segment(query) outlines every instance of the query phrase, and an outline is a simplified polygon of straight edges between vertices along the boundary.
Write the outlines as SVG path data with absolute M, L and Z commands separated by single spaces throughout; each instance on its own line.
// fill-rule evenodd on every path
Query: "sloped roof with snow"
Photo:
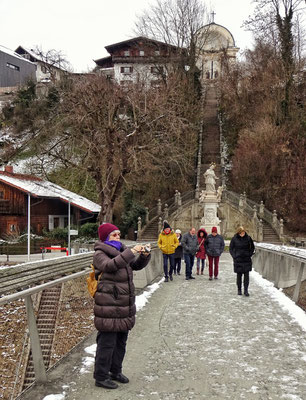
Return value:
M 21 191 L 34 197 L 57 199 L 68 203 L 70 201 L 71 205 L 90 213 L 100 213 L 101 206 L 84 197 L 61 187 L 49 181 L 43 180 L 35 176 L 11 173 L 3 171 L 0 171 L 0 182 L 2 182 Z
M 25 62 L 27 62 L 33 65 L 34 63 L 29 60 L 26 59 L 19 54 L 12 50 L 4 46 L 0 45 L 0 51 L 2 51 L 2 52 L 19 59 Z

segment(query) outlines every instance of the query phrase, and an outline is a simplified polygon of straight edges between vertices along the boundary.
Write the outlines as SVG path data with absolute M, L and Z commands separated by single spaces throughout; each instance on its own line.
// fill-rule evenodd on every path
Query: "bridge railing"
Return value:
M 306 250 L 292 247 L 275 245 L 263 243 L 255 243 L 256 251 L 253 257 L 253 268 L 265 278 L 273 282 L 276 287 L 281 288 L 286 288 L 295 285 L 293 296 L 293 301 L 297 303 L 299 296 L 300 289 L 302 281 L 306 279 L 306 270 L 305 266 L 306 260 Z
M 24 344 L 30 337 L 30 343 L 34 366 L 35 379 L 40 382 L 46 382 L 47 378 L 46 371 L 37 323 L 37 306 L 35 303 L 35 298 L 40 298 L 43 290 L 45 289 L 64 284 L 73 285 L 73 282 L 82 282 L 74 284 L 75 290 L 68 289 L 66 306 L 62 307 L 65 315 L 71 311 L 73 313 L 71 302 L 71 295 L 73 299 L 73 304 L 77 301 L 77 296 L 84 296 L 79 299 L 81 308 L 84 303 L 89 303 L 90 310 L 86 312 L 90 314 L 90 319 L 88 324 L 93 326 L 92 321 L 92 302 L 86 288 L 86 276 L 91 270 L 90 263 L 91 265 L 94 252 L 85 253 L 47 260 L 26 263 L 14 266 L 10 266 L 0 271 L 0 303 L 1 311 L 5 314 L 8 319 L 10 314 L 21 313 L 21 315 L 17 318 L 22 319 L 25 313 L 27 320 L 23 323 L 28 325 L 28 329 L 18 335 L 8 335 L 14 338 L 18 336 L 20 341 L 24 340 Z M 161 254 L 156 245 L 152 250 L 152 256 L 149 264 L 145 269 L 135 272 L 134 280 L 135 288 L 141 290 L 162 274 L 162 267 Z M 76 315 L 61 320 L 60 333 L 64 329 L 68 329 Z M 21 380 L 20 363 L 16 360 L 16 370 L 11 372 L 11 376 L 16 380 Z M 16 391 L 17 384 L 11 382 L 7 385 L 2 386 L 13 387 L 12 392 Z M 15 310 L 6 311 L 10 303 L 14 305 Z M 22 349 L 24 346 L 13 343 L 14 348 Z M 6 334 L 1 334 L 1 342 L 5 340 Z M 22 354 L 18 355 L 20 360 L 24 358 Z M 1 328 L 4 329 L 6 324 L 1 324 Z M 69 346 L 72 338 L 69 335 Z M 64 324 L 69 322 L 70 325 L 65 326 Z M 11 392 L 10 399 L 14 395 Z M 81 283 L 82 288 L 78 287 Z

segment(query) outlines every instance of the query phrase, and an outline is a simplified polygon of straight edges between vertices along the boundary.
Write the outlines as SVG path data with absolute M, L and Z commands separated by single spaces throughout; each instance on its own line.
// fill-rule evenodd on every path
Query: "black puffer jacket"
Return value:
M 180 235 L 180 237 L 178 239 L 180 244 L 179 245 L 175 250 L 174 257 L 177 258 L 182 258 L 183 256 L 183 248 L 181 242 L 182 239 L 182 235 Z
M 126 331 L 132 329 L 135 323 L 136 306 L 135 305 L 135 288 L 133 282 L 133 270 L 139 270 L 145 267 L 148 263 L 151 257 L 140 254 L 137 258 L 130 249 L 123 245 L 121 251 L 119 251 L 113 247 L 98 240 L 95 245 L 95 252 L 93 262 L 96 273 L 96 279 L 102 271 L 102 275 L 94 298 L 95 302 L 94 311 L 95 318 L 94 322 L 97 330 L 107 332 L 117 332 Z
M 209 234 L 204 242 L 204 244 L 205 250 L 207 255 L 215 257 L 221 256 L 221 255 L 224 250 L 225 245 L 224 240 L 222 236 L 218 234 L 215 237 L 211 234 Z
M 254 253 L 255 247 L 252 238 L 246 234 L 242 237 L 238 233 L 231 239 L 230 246 L 229 250 L 234 262 L 234 273 L 244 273 L 252 270 L 252 262 L 251 258 Z

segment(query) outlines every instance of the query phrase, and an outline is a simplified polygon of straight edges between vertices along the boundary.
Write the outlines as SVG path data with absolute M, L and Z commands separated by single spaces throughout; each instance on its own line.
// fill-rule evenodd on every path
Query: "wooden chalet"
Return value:
M 118 83 L 122 84 L 134 82 L 143 79 L 154 84 L 159 79 L 158 75 L 160 75 L 167 64 L 179 60 L 179 55 L 185 50 L 175 46 L 141 36 L 127 40 L 106 46 L 104 47 L 110 55 L 93 61 L 97 64 L 97 69 L 110 78 L 114 78 Z
M 31 231 L 37 234 L 41 234 L 43 230 L 50 231 L 58 227 L 65 228 L 68 224 L 68 208 L 70 204 L 71 225 L 80 225 L 87 222 L 95 222 L 100 211 L 99 205 L 75 193 L 69 191 L 57 185 L 34 176 L 14 173 L 12 166 L 6 166 L 4 171 L 0 171 L 0 237 L 6 234 L 20 234 L 27 230 L 28 208 L 28 203 L 30 199 L 30 219 Z

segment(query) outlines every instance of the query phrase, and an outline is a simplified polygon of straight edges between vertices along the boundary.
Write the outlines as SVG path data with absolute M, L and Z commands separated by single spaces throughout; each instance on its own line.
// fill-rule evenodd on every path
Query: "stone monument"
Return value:
M 204 174 L 206 189 L 201 191 L 199 200 L 204 206 L 204 215 L 201 221 L 201 225 L 204 226 L 208 233 L 210 233 L 213 226 L 215 226 L 218 228 L 218 232 L 220 232 L 220 220 L 217 215 L 218 206 L 221 200 L 222 193 L 223 187 L 219 186 L 216 192 L 216 182 L 219 178 L 215 174 L 215 166 L 213 163 L 206 171 Z

